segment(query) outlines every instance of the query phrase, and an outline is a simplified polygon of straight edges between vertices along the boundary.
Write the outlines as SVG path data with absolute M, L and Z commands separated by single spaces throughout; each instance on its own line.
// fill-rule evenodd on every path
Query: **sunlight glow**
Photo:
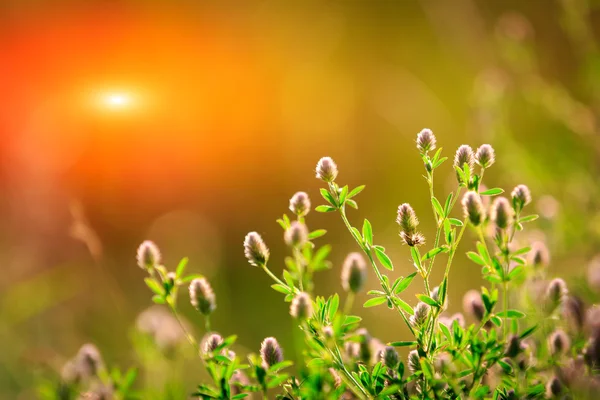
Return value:
M 108 108 L 115 109 L 123 109 L 127 108 L 131 106 L 132 100 L 130 96 L 126 93 L 108 93 L 103 97 L 103 102 Z

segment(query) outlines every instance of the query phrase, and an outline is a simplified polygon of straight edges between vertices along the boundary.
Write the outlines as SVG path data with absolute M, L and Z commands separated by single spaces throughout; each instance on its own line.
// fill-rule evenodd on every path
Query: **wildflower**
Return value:
M 562 303 L 563 299 L 567 296 L 568 290 L 566 284 L 563 279 L 558 278 L 554 278 L 548 285 L 546 292 L 546 299 L 549 305 L 552 310 Z
M 306 216 L 309 212 L 311 208 L 311 203 L 308 194 L 304 192 L 300 191 L 291 196 L 289 208 L 293 213 L 299 217 Z
M 346 342 L 344 345 L 344 349 L 346 354 L 351 360 L 354 359 L 358 358 L 360 354 L 360 347 L 359 343 L 353 342 Z
M 567 353 L 570 347 L 571 343 L 569 336 L 562 330 L 558 329 L 552 333 L 549 337 L 548 342 L 548 346 L 550 350 L 551 354 L 555 355 Z
M 421 154 L 424 154 L 436 148 L 436 139 L 433 133 L 430 129 L 424 129 L 417 135 L 416 144 L 417 142 L 417 147 Z
M 483 168 L 488 168 L 495 163 L 495 152 L 492 146 L 488 144 L 482 144 L 477 150 L 475 156 L 475 162 Z
M 585 305 L 579 297 L 571 295 L 568 295 L 563 302 L 563 306 L 562 310 L 564 318 L 568 321 L 567 326 L 571 328 L 573 331 L 578 332 L 582 329 L 585 318 Z
M 455 154 L 454 162 L 454 166 L 462 169 L 466 163 L 471 171 L 474 163 L 474 158 L 473 151 L 471 147 L 467 145 L 461 145 L 458 149 Z M 461 182 L 460 176 L 457 173 L 457 178 L 459 181 L 459 183 L 468 183 L 466 182 Z
M 230 383 L 231 393 L 232 397 L 243 393 L 242 388 L 250 384 L 250 382 L 246 374 L 241 370 L 237 370 L 233 372 L 233 373 L 229 382 Z
M 440 299 L 439 292 L 439 286 L 436 287 L 435 286 L 431 292 L 431 298 L 435 300 L 435 301 L 439 303 Z M 448 300 L 447 297 L 446 298 L 443 305 L 442 304 L 442 308 L 446 308 Z
M 103 368 L 104 363 L 103 362 L 102 357 L 98 349 L 95 345 L 91 344 L 84 344 L 79 350 L 75 358 L 75 364 L 77 367 L 80 376 L 85 377 L 92 377 L 97 376 L 99 371 Z
M 471 315 L 479 321 L 483 320 L 485 313 L 485 309 L 481 297 L 480 293 L 474 290 L 470 290 L 464 295 L 463 300 L 463 307 L 466 313 Z
M 514 188 L 511 194 L 512 198 L 512 201 L 514 209 L 517 213 L 519 212 L 527 205 L 531 202 L 531 196 L 529 188 L 525 185 L 521 184 Z
M 269 256 L 269 250 L 262 238 L 257 232 L 251 232 L 246 235 L 244 242 L 244 253 L 250 264 L 254 266 L 262 266 L 266 264 L 268 260 Z
M 402 231 L 408 234 L 412 234 L 416 232 L 416 228 L 419 223 L 418 219 L 412 207 L 408 203 L 404 203 L 398 207 L 397 217 L 396 222 L 399 224 Z
M 362 361 L 366 363 L 370 360 L 372 355 L 371 346 L 372 337 L 365 328 L 360 328 L 356 332 L 360 339 L 359 346 L 359 357 Z
M 284 237 L 286 244 L 292 247 L 301 248 L 308 240 L 308 230 L 305 224 L 298 221 L 293 221 L 290 226 L 285 232 Z
M 139 267 L 146 270 L 150 271 L 161 263 L 161 254 L 158 248 L 152 241 L 146 240 L 138 247 L 136 259 Z
M 511 208 L 507 199 L 503 197 L 497 197 L 492 204 L 491 213 L 491 218 L 495 223 L 498 228 L 502 229 L 506 229 L 512 224 L 513 220 L 513 209 Z
M 211 286 L 205 278 L 197 278 L 192 280 L 189 286 L 190 302 L 196 309 L 206 316 L 207 316 L 215 310 L 216 306 L 216 298 Z
M 465 319 L 462 313 L 454 313 L 450 318 L 450 319 L 452 323 L 456 322 L 458 325 L 458 326 L 463 328 L 466 326 Z
M 468 191 L 463 197 L 462 201 L 464 216 L 469 219 L 471 224 L 476 227 L 482 223 L 485 218 L 485 212 L 481 198 L 476 192 L 472 191 Z
M 150 335 L 160 350 L 167 351 L 172 350 L 176 345 L 186 340 L 184 332 L 178 320 L 167 310 L 163 307 L 158 305 L 153 305 L 139 314 L 136 320 L 136 327 L 141 332 Z M 181 323 L 189 329 L 187 321 L 182 320 Z
M 214 352 L 222 343 L 223 345 L 223 339 L 220 335 L 216 333 L 212 333 L 212 334 L 207 335 L 203 341 L 201 347 L 205 354 L 208 354 Z
M 414 307 L 414 314 L 410 318 L 410 322 L 413 327 L 416 328 L 423 326 L 427 320 L 430 308 L 426 303 L 420 302 Z
M 380 361 L 387 367 L 391 369 L 396 369 L 399 363 L 399 356 L 397 352 L 394 347 L 390 346 L 386 346 L 381 350 L 380 355 Z
M 318 161 L 316 169 L 316 177 L 328 183 L 333 182 L 336 178 L 338 174 L 338 169 L 336 163 L 329 157 L 323 157 Z
M 408 357 L 408 367 L 410 372 L 415 373 L 416 371 L 420 371 L 421 367 L 420 362 L 420 358 L 419 354 L 417 350 L 413 350 L 409 352 Z
M 341 377 L 335 369 L 330 367 L 328 370 L 332 377 L 334 382 L 334 386 L 335 388 L 339 388 L 342 384 L 343 382 Z
M 168 285 L 171 287 L 173 287 L 175 286 L 176 278 L 176 274 L 173 272 L 168 272 L 166 276 Z
M 424 243 L 425 240 L 422 234 L 416 232 L 416 229 L 419 222 L 417 217 L 412 207 L 407 202 L 398 207 L 397 217 L 396 222 L 399 224 L 401 231 L 400 235 L 406 244 L 412 247 L 414 246 L 418 246 Z
M 282 350 L 277 341 L 274 337 L 268 337 L 263 340 L 260 350 L 260 355 L 262 360 L 262 364 L 263 368 L 267 369 L 270 367 L 283 361 L 283 354 Z
M 312 302 L 309 295 L 307 293 L 301 292 L 295 296 L 291 303 L 290 309 L 290 313 L 294 318 L 303 319 L 309 318 L 313 312 Z
M 546 394 L 547 398 L 554 398 L 560 394 L 562 392 L 563 386 L 562 384 L 556 376 L 554 376 L 547 382 L 546 387 Z
M 334 330 L 330 325 L 323 327 L 323 333 L 324 337 L 328 339 L 333 338 L 335 334 Z
M 344 261 L 341 273 L 341 283 L 344 290 L 349 292 L 356 293 L 360 291 L 366 282 L 367 273 L 365 260 L 361 254 L 356 252 L 354 252 L 349 254 Z
M 512 335 L 508 338 L 505 351 L 505 355 L 510 358 L 513 358 L 517 356 L 523 349 L 520 338 L 516 335 Z
M 529 251 L 528 257 L 529 263 L 535 267 L 546 267 L 549 263 L 549 253 L 547 248 L 544 242 L 540 241 L 535 241 L 537 242 L 532 243 L 530 253 Z

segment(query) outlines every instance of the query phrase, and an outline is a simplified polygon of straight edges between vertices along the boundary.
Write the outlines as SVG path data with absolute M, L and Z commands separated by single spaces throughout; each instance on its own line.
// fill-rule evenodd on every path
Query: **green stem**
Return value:
M 304 290 L 303 286 L 304 274 L 304 267 L 302 261 L 301 255 L 299 253 L 299 249 L 295 248 L 293 249 L 294 257 L 298 271 L 298 278 L 299 288 L 302 293 Z
M 266 264 L 263 264 L 262 267 L 265 272 L 276 282 L 279 284 L 284 286 L 287 287 L 288 285 L 275 276 L 268 268 Z
M 367 256 L 379 280 L 383 290 L 389 298 L 393 296 L 386 284 L 372 256 L 370 251 L 366 249 L 361 239 L 356 237 L 349 222 L 345 213 L 344 207 L 343 206 L 339 208 L 340 214 L 344 223 L 351 234 L 364 252 Z M 405 323 L 413 335 L 416 337 L 415 333 L 408 319 L 402 310 L 392 301 L 393 305 L 398 311 L 402 317 Z
M 353 303 L 354 301 L 354 296 L 355 298 L 354 292 L 350 291 L 347 295 L 344 306 L 344 314 L 348 315 L 351 312 Z
M 440 238 L 444 223 L 448 216 L 446 216 L 437 226 L 435 242 L 434 243 L 434 249 L 438 247 Z M 456 191 L 451 202 L 448 212 L 450 212 L 454 207 L 462 189 L 462 186 L 459 186 Z M 433 268 L 434 263 L 436 258 L 435 254 L 431 259 L 427 273 L 427 276 L 429 276 Z M 433 197 L 433 190 L 431 187 L 430 195 Z
M 201 354 L 199 352 L 199 346 L 196 340 L 195 339 L 189 332 L 183 323 L 174 305 L 170 302 L 169 303 L 169 308 L 173 314 L 175 318 L 179 324 L 184 334 L 184 335 L 188 341 L 195 349 L 197 354 Z
M 369 396 L 362 386 L 347 369 L 343 361 L 341 353 L 337 344 L 334 344 L 335 353 L 328 349 L 330 353 L 335 360 L 340 369 L 346 378 L 351 382 L 353 386 L 348 385 L 354 393 L 361 397 L 365 398 L 369 398 Z
M 205 329 L 207 333 L 212 331 L 211 330 L 210 317 L 211 316 L 207 315 L 205 317 Z

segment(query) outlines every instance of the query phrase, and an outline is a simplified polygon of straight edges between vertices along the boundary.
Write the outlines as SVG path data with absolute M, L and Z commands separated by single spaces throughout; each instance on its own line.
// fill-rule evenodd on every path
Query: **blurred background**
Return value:
M 394 216 L 399 203 L 413 203 L 427 237 L 434 234 L 427 188 L 414 139 L 421 128 L 431 128 L 449 157 L 460 144 L 493 144 L 499 161 L 486 174 L 487 185 L 511 188 L 524 182 L 533 190 L 533 209 L 543 216 L 530 226 L 536 239 L 545 239 L 552 254 L 549 275 L 582 276 L 600 241 L 600 186 L 598 179 L 600 156 L 600 2 L 592 0 L 318 1 L 300 2 L 256 1 L 83 1 L 3 0 L 0 4 L 0 205 L 0 399 L 36 399 L 36 382 L 57 375 L 63 363 L 86 341 L 98 345 L 107 364 L 125 367 L 145 365 L 139 385 L 173 386 L 172 393 L 188 393 L 204 375 L 195 358 L 178 354 L 148 356 L 135 332 L 137 316 L 149 306 L 151 295 L 135 262 L 136 247 L 145 239 L 155 240 L 171 270 L 184 255 L 190 258 L 188 271 L 208 276 L 219 301 L 212 326 L 224 335 L 238 334 L 238 353 L 256 352 L 263 337 L 277 336 L 291 359 L 294 327 L 281 294 L 269 289 L 270 279 L 245 261 L 242 246 L 244 235 L 253 229 L 261 233 L 272 251 L 272 269 L 279 275 L 286 252 L 281 229 L 274 221 L 287 211 L 289 197 L 299 189 L 308 192 L 315 206 L 320 203 L 314 168 L 319 158 L 328 154 L 338 162 L 340 184 L 367 185 L 350 217 L 357 226 L 365 216 L 372 222 L 378 243 L 385 246 L 397 267 L 390 277 L 411 274 L 410 254 L 398 239 Z M 340 290 L 339 271 L 346 253 L 357 249 L 337 215 L 310 213 L 307 225 L 330 231 L 320 242 L 333 244 L 332 270 L 318 274 L 316 292 L 324 296 Z M 392 311 L 360 309 L 365 297 L 358 298 L 354 309 L 381 340 L 406 340 L 408 332 Z M 450 310 L 460 310 L 462 293 L 482 284 L 478 268 L 461 255 L 451 273 Z M 443 199 L 453 188 L 455 176 L 448 161 L 437 176 L 436 193 Z M 193 330 L 202 335 L 202 323 L 181 294 L 181 307 Z M 412 304 L 419 287 L 415 285 L 405 294 Z M 372 273 L 368 288 L 378 286 Z M 439 266 L 434 279 L 444 275 Z

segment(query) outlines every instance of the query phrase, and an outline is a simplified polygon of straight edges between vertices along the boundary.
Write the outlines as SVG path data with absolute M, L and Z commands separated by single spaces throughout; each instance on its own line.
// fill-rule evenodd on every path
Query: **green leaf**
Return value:
M 383 296 L 381 297 L 376 297 L 368 300 L 364 303 L 363 307 L 366 308 L 372 307 L 385 303 L 387 300 L 387 298 Z
M 404 347 L 413 346 L 418 344 L 418 342 L 414 341 L 395 341 L 397 342 L 392 342 L 388 344 L 389 346 L 398 347 Z
M 183 275 L 183 271 L 184 272 L 189 260 L 187 259 L 189 258 L 185 257 L 181 259 L 176 269 L 176 277 L 179 278 Z
M 329 311 L 328 315 L 330 321 L 333 321 L 336 313 L 338 311 L 339 303 L 339 296 L 336 292 L 336 294 L 334 294 L 329 303 Z
M 486 262 L 481 258 L 479 254 L 478 254 L 474 252 L 470 251 L 468 252 L 467 253 L 467 257 L 477 264 L 482 265 L 486 265 Z
M 335 207 L 337 207 L 337 203 L 335 199 L 327 189 L 323 188 L 321 188 L 320 191 L 321 194 L 324 199 L 331 205 Z
M 503 311 L 497 314 L 498 317 L 512 319 L 518 319 L 523 318 L 527 315 L 517 310 L 506 310 L 508 311 Z
M 361 317 L 355 316 L 349 315 L 351 316 L 346 316 L 342 325 L 349 325 L 357 323 L 361 321 L 362 319 Z
M 442 207 L 440 203 L 437 199 L 436 197 L 432 197 L 431 200 L 433 206 L 439 217 L 440 218 L 441 218 L 445 217 L 443 208 Z
M 323 236 L 328 232 L 324 229 L 319 229 L 310 233 L 308 237 L 310 241 L 311 240 L 312 240 Z
M 447 157 L 443 157 L 433 164 L 433 169 L 435 169 L 437 168 L 444 162 L 449 158 Z
M 531 222 L 537 220 L 539 217 L 540 216 L 536 214 L 532 214 L 521 218 L 519 218 L 518 222 L 521 223 Z
M 355 209 L 358 209 L 358 205 L 357 204 L 354 200 L 350 199 L 347 199 L 346 202 L 346 204 L 350 206 Z
M 453 193 L 450 193 L 447 198 L 445 203 L 444 210 L 444 215 L 446 215 L 446 216 L 450 214 L 450 208 L 453 197 Z
M 391 259 L 386 255 L 384 251 L 383 251 L 378 248 L 374 248 L 376 255 L 378 259 L 384 267 L 390 270 L 393 270 L 393 265 Z
M 315 211 L 324 213 L 336 211 L 336 208 L 331 206 L 325 205 L 320 205 L 315 208 Z
M 405 290 L 406 290 L 414 278 L 417 274 L 417 272 L 413 272 L 413 273 L 402 279 L 395 288 L 394 291 L 397 295 Z
M 433 299 L 430 297 L 424 294 L 417 294 L 416 297 L 421 301 L 429 305 L 434 307 L 439 308 L 440 305 Z
M 438 325 L 440 329 L 447 338 L 450 342 L 451 341 L 453 336 L 450 331 L 448 327 L 444 324 L 442 323 L 438 324 Z
M 354 189 L 348 194 L 347 199 L 349 199 L 357 195 L 365 189 L 365 185 L 360 185 L 362 186 L 359 186 Z
M 428 260 L 428 259 L 432 258 L 438 254 L 443 252 L 447 252 L 449 250 L 448 247 L 444 246 L 440 246 L 429 251 L 424 255 L 423 255 L 421 260 L 424 261 Z
M 203 277 L 201 274 L 191 274 L 181 279 L 181 283 L 186 283 L 190 282 L 195 279 Z
M 147 286 L 156 294 L 160 295 L 164 295 L 164 288 L 158 282 L 151 278 L 148 277 L 144 279 L 144 280 Z
M 458 166 L 454 166 L 454 168 L 457 173 L 459 177 L 461 182 L 467 182 L 467 180 L 464 172 L 463 169 Z
M 275 290 L 281 293 L 288 294 L 292 293 L 288 287 L 281 284 L 274 284 L 270 286 Z
M 373 235 L 371 223 L 366 219 L 365 219 L 363 224 L 362 233 L 363 239 L 370 245 L 374 244 L 373 243 Z
M 410 315 L 414 315 L 414 311 L 412 307 L 404 301 L 401 299 L 397 297 L 392 297 L 392 301 L 400 307 L 406 312 Z
M 534 333 L 537 329 L 537 327 L 539 326 L 535 325 L 526 330 L 520 335 L 520 339 L 523 339 L 529 336 Z
M 283 276 L 285 281 L 288 285 L 290 288 L 294 288 L 294 280 L 291 274 L 288 270 L 284 270 L 283 272 Z
M 512 255 L 522 255 L 528 253 L 531 249 L 531 247 L 524 247 L 522 248 L 517 250 L 513 252 L 512 251 Z
M 450 218 L 447 220 L 451 223 L 449 224 L 456 226 L 461 227 L 463 226 L 463 222 L 461 220 L 454 218 Z
M 347 196 L 348 194 L 348 187 L 347 185 L 342 188 L 342 189 L 339 196 L 340 202 L 340 204 L 344 204 Z
M 163 295 L 159 295 L 157 294 L 152 297 L 152 301 L 157 304 L 165 304 L 166 302 L 166 301 Z
M 481 257 L 485 262 L 485 264 L 489 265 L 491 264 L 491 260 L 485 244 L 481 243 L 482 242 L 477 242 L 476 246 Z
M 414 246 L 410 248 L 411 254 L 414 264 L 418 271 L 421 271 L 422 269 L 421 258 L 420 253 L 417 247 Z
M 480 195 L 487 196 L 491 196 L 498 195 L 504 193 L 504 190 L 500 188 L 492 188 L 479 193 Z

